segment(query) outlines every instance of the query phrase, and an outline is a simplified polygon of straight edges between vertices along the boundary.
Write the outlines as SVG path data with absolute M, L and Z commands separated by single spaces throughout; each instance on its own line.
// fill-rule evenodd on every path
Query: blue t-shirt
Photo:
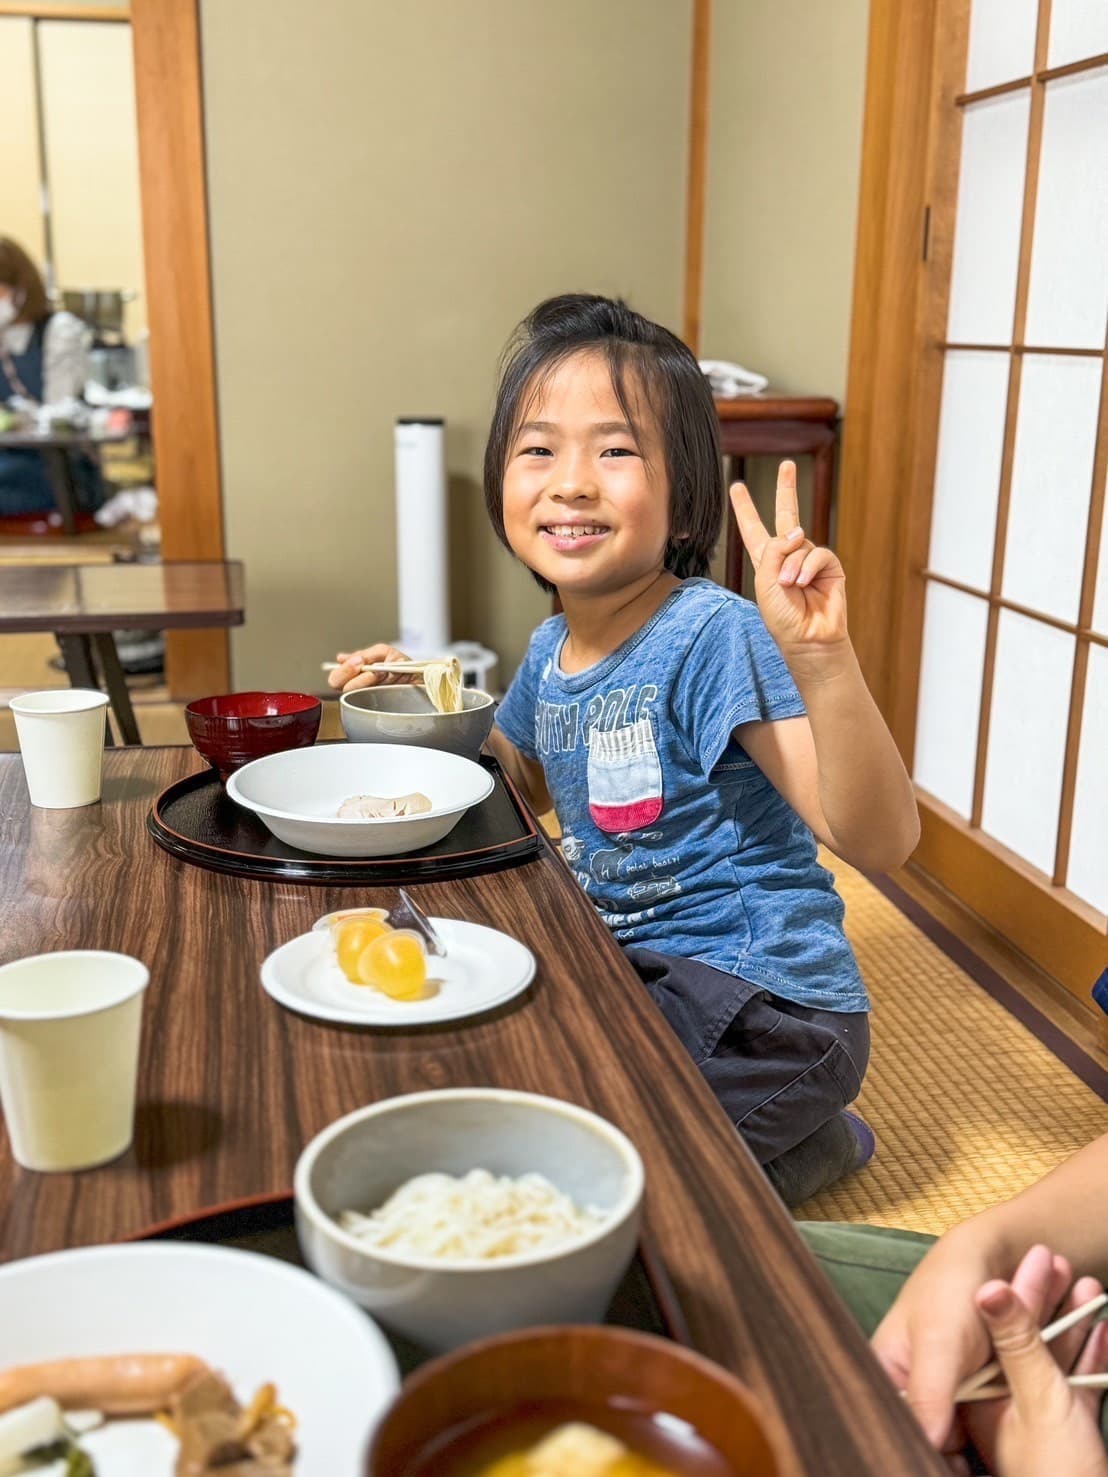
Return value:
M 802 1005 L 844 1012 L 868 1010 L 866 993 L 842 926 L 844 908 L 829 873 L 818 864 L 815 837 L 731 735 L 738 725 L 803 715 L 803 701 L 755 605 L 703 578 L 683 581 L 642 628 L 606 658 L 584 671 L 566 675 L 559 666 L 567 625 L 560 615 L 539 626 L 497 715 L 497 724 L 517 750 L 541 763 L 563 833 L 563 855 L 618 941 L 702 961 Z

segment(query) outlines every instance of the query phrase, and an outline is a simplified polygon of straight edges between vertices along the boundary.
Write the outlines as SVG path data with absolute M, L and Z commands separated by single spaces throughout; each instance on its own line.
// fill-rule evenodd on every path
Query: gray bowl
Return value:
M 477 689 L 463 688 L 463 711 L 456 714 L 441 714 L 436 711 L 422 686 L 410 684 L 393 684 L 357 690 L 340 697 L 340 715 L 347 738 L 354 743 L 410 744 L 453 753 L 475 761 L 491 729 L 496 703 L 490 695 Z
M 319 1133 L 300 1154 L 294 1178 L 296 1228 L 306 1263 L 323 1279 L 368 1310 L 375 1319 L 426 1348 L 440 1351 L 495 1333 L 526 1326 L 600 1321 L 634 1254 L 639 1232 L 644 1182 L 643 1162 L 627 1137 L 599 1116 L 566 1101 L 490 1087 L 430 1091 L 387 1099 L 348 1114 Z M 580 1206 L 600 1211 L 599 1223 L 577 1238 L 553 1247 L 490 1260 L 435 1260 L 378 1248 L 340 1228 L 336 1218 L 343 1208 L 366 1210 L 379 1205 L 410 1178 L 433 1170 L 460 1176 L 475 1168 L 513 1177 L 536 1171 Z

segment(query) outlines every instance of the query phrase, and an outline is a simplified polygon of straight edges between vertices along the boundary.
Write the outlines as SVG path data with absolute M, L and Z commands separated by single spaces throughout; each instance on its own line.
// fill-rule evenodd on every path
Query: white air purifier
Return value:
M 465 684 L 489 690 L 496 677 L 497 656 L 477 643 L 467 641 L 451 642 L 449 610 L 448 517 L 444 419 L 433 417 L 402 417 L 397 420 L 394 434 L 399 632 L 396 644 L 412 658 L 425 659 L 450 654 L 458 656 Z

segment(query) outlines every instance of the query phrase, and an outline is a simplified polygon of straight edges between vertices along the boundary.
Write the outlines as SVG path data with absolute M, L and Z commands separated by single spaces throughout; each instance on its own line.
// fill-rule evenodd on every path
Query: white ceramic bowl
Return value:
M 396 1362 L 382 1334 L 362 1312 L 303 1270 L 265 1255 L 205 1245 L 151 1243 L 67 1250 L 10 1263 L 0 1269 L 0 1321 L 3 1365 L 77 1357 L 147 1352 L 175 1352 L 195 1354 L 224 1376 L 244 1404 L 264 1382 L 274 1381 L 282 1401 L 297 1417 L 298 1472 L 336 1477 L 362 1477 L 372 1431 L 400 1385 Z M 175 1470 L 177 1442 L 153 1419 L 115 1420 L 83 1441 L 100 1473 L 121 1477 L 169 1477 Z
M 385 1100 L 339 1119 L 310 1142 L 298 1161 L 294 1181 L 297 1231 L 306 1261 L 320 1276 L 370 1310 L 378 1320 L 429 1350 L 444 1350 L 490 1334 L 533 1325 L 600 1322 L 634 1254 L 639 1233 L 644 1176 L 640 1157 L 626 1136 L 598 1116 L 566 1101 L 487 1087 L 422 1093 Z M 601 1209 L 605 1219 L 580 1239 L 555 1249 L 486 1261 L 440 1262 L 378 1250 L 341 1229 L 334 1217 L 344 1209 L 366 1210 L 378 1206 L 413 1176 L 434 1170 L 460 1175 L 476 1168 L 514 1177 L 537 1171 L 580 1206 Z
M 410 853 L 431 845 L 446 836 L 469 809 L 486 799 L 495 784 L 490 773 L 477 764 L 454 754 L 410 746 L 347 743 L 323 745 L 273 754 L 246 765 L 227 779 L 227 795 L 256 814 L 274 835 L 289 845 L 310 853 L 340 857 L 390 856 Z M 344 800 L 363 793 L 391 798 L 413 792 L 423 792 L 433 804 L 430 812 L 415 816 L 375 820 L 338 818 L 337 812 Z

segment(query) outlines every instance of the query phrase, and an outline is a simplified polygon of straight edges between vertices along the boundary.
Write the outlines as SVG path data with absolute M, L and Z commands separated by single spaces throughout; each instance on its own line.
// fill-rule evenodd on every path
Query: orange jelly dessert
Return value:
M 353 984 L 361 985 L 366 983 L 359 971 L 359 961 L 371 942 L 392 932 L 389 924 L 380 918 L 365 914 L 358 914 L 332 924 L 332 938 L 336 950 L 339 966 L 346 978 Z
M 357 966 L 360 982 L 378 989 L 390 998 L 399 1001 L 418 1000 L 424 995 L 427 978 L 426 954 L 422 939 L 414 931 L 389 929 L 368 942 L 358 959 Z

